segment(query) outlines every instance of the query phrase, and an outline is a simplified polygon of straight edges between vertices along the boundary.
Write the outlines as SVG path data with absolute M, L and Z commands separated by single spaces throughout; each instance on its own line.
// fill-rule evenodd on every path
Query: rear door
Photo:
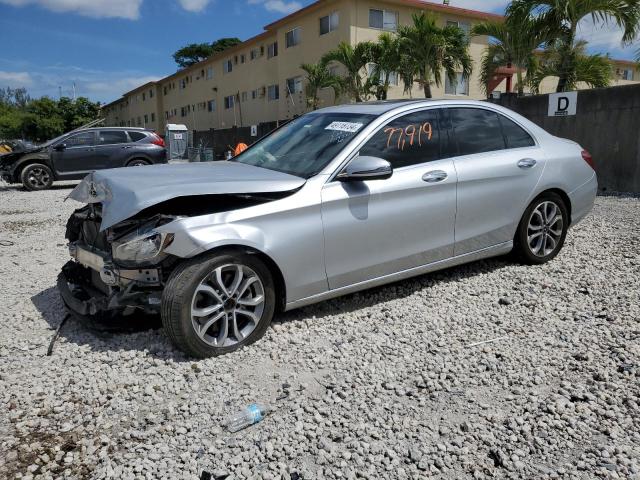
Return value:
M 325 264 L 330 288 L 335 289 L 416 267 L 451 257 L 453 252 L 456 199 L 456 173 L 451 159 L 442 159 L 441 150 L 447 139 L 447 133 L 441 134 L 438 109 L 429 109 L 406 114 L 391 121 L 372 136 L 360 150 L 359 155 L 383 158 L 389 161 L 394 169 L 392 177 L 388 179 L 345 183 L 335 180 L 326 184 L 322 192 L 322 216 L 325 240 Z
M 533 136 L 513 120 L 493 110 L 476 107 L 447 108 L 453 140 L 451 151 L 458 177 L 457 211 L 455 231 L 455 255 L 460 255 L 500 244 L 512 240 L 531 193 L 533 192 L 542 174 L 546 159 L 545 153 L 537 144 Z
M 97 158 L 97 168 L 114 168 L 123 166 L 128 155 L 128 150 L 132 148 L 129 137 L 126 131 L 122 130 L 100 130 L 98 133 L 98 142 L 95 149 L 95 153 Z
M 95 153 L 96 136 L 94 130 L 72 134 L 60 143 L 65 145 L 65 149 L 52 148 L 51 159 L 58 176 L 65 178 L 79 178 L 92 171 L 97 169 L 98 161 Z

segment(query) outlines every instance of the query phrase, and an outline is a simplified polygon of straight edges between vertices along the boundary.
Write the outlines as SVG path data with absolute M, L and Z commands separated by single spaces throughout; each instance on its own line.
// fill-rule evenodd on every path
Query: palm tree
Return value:
M 390 85 L 391 74 L 398 71 L 401 59 L 401 51 L 399 38 L 395 35 L 386 32 L 381 34 L 377 42 L 372 47 L 370 61 L 374 64 L 373 73 L 373 83 L 376 88 L 375 94 L 378 100 L 386 100 L 387 98 Z
M 586 41 L 578 41 L 569 52 L 566 51 L 567 45 L 562 42 L 552 42 L 542 54 L 539 65 L 529 82 L 533 93 L 539 93 L 541 82 L 548 76 L 559 77 L 564 71 L 566 75 L 565 65 L 570 65 L 569 73 L 566 77 L 565 91 L 575 90 L 580 82 L 585 83 L 592 88 L 602 88 L 610 85 L 613 74 L 613 67 L 608 57 L 600 55 L 586 55 Z
M 305 92 L 308 106 L 314 110 L 318 109 L 320 101 L 319 96 L 320 89 L 329 88 L 333 89 L 336 100 L 342 92 L 342 82 L 340 77 L 330 72 L 326 63 L 322 61 L 314 64 L 302 64 L 300 67 L 306 74 L 307 83 L 305 87 Z
M 519 10 L 501 22 L 487 21 L 476 24 L 472 29 L 471 34 L 477 36 L 488 36 L 492 38 L 483 56 L 480 75 L 482 87 L 489 96 L 488 85 L 499 67 L 514 67 L 516 71 L 516 87 L 520 96 L 524 93 L 525 82 L 523 78 L 523 72 L 528 79 L 534 72 L 536 65 L 534 50 L 540 47 L 548 39 L 546 31 L 541 25 L 541 21 L 531 16 L 529 12 Z
M 327 64 L 334 62 L 343 65 L 346 70 L 346 76 L 344 79 L 344 91 L 358 102 L 362 102 L 364 97 L 366 101 L 368 94 L 368 90 L 364 88 L 363 79 L 365 68 L 371 57 L 371 53 L 373 46 L 373 42 L 362 42 L 353 46 L 345 42 L 340 42 L 337 48 L 328 52 L 322 57 L 321 61 Z
M 613 22 L 624 31 L 622 40 L 624 44 L 630 43 L 636 36 L 640 30 L 640 0 L 514 0 L 507 10 L 507 16 L 518 15 L 528 12 L 538 17 L 545 26 L 548 33 L 556 39 L 553 46 L 554 54 L 558 56 L 559 63 L 557 67 L 559 77 L 557 92 L 567 91 L 571 83 L 571 77 L 576 78 L 576 70 L 580 65 L 576 60 L 575 50 L 577 38 L 577 31 L 580 21 L 589 17 L 595 22 L 599 21 L 607 23 Z
M 399 32 L 402 50 L 409 55 L 413 73 L 417 82 L 422 86 L 426 98 L 432 98 L 431 85 L 441 86 L 442 82 L 441 71 L 444 69 L 446 75 L 452 83 L 456 81 L 458 71 L 461 70 L 465 79 L 471 75 L 472 67 L 472 61 L 468 51 L 468 40 L 463 30 L 457 26 L 449 25 L 442 27 L 438 27 L 436 17 L 423 13 L 412 15 L 413 25 L 400 27 Z

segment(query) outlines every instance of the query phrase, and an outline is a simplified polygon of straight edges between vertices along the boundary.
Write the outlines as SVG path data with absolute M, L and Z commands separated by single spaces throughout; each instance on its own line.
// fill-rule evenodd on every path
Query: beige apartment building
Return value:
M 289 119 L 307 111 L 304 89 L 304 77 L 300 64 L 317 62 L 323 55 L 343 41 L 353 44 L 363 41 L 375 41 L 382 31 L 396 31 L 399 25 L 410 25 L 412 14 L 427 10 L 436 15 L 442 24 L 454 23 L 467 31 L 478 21 L 503 18 L 498 15 L 416 0 L 320 0 L 265 27 L 264 32 L 236 46 L 158 81 L 148 83 L 126 93 L 119 99 L 102 107 L 108 126 L 140 126 L 163 132 L 167 123 L 185 124 L 191 131 L 255 125 L 264 122 Z M 479 64 L 488 41 L 488 37 L 470 37 L 470 51 L 476 67 L 470 79 L 451 84 L 447 81 L 440 87 L 433 87 L 434 98 L 484 98 L 479 79 Z M 632 62 L 616 61 L 616 85 L 640 82 L 640 73 Z M 328 88 L 321 96 L 322 107 L 349 101 L 344 98 L 336 98 Z M 391 99 L 408 97 L 401 83 L 396 78 L 388 94 Z M 552 92 L 557 83 L 551 77 L 542 84 L 545 92 Z M 424 92 L 415 84 L 411 95 L 419 99 Z M 496 90 L 504 91 L 505 81 Z

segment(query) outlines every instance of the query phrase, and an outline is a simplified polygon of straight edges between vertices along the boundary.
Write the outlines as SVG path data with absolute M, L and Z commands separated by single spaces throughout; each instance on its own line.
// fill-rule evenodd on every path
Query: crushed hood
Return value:
M 179 197 L 202 195 L 274 193 L 291 191 L 299 188 L 305 183 L 305 179 L 284 173 L 235 162 L 217 162 L 159 165 L 131 167 L 97 171 L 90 174 L 69 194 L 69 198 L 85 203 L 102 203 L 102 218 L 101 231 L 135 215 L 141 211 L 156 204 Z

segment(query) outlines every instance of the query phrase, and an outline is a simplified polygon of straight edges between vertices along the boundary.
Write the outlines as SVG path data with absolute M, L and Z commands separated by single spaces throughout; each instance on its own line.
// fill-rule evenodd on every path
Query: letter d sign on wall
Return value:
M 569 92 L 550 94 L 549 97 L 548 116 L 575 116 L 577 109 L 577 96 L 578 92 Z

